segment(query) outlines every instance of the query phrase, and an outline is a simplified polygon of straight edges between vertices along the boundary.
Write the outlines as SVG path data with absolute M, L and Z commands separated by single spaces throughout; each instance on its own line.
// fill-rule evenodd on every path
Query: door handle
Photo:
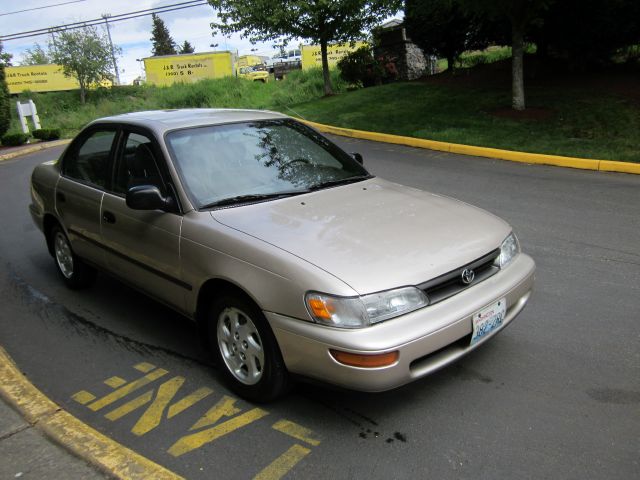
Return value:
M 61 192 L 57 192 L 56 194 L 56 198 L 59 202 L 63 202 L 62 203 L 66 201 L 66 196 Z
M 107 223 L 114 224 L 116 223 L 116 218 L 115 216 L 112 212 L 104 210 L 102 216 L 103 221 Z

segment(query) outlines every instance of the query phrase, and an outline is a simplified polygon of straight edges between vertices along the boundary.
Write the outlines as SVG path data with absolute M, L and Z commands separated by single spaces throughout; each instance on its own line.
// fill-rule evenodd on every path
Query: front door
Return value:
M 127 189 L 135 185 L 156 185 L 163 195 L 168 195 L 167 184 L 159 167 L 163 160 L 150 135 L 124 130 L 121 145 L 117 154 L 114 179 L 111 190 L 105 193 L 101 207 L 102 239 L 106 248 L 107 264 L 108 268 L 119 277 L 161 301 L 183 312 L 185 294 L 191 287 L 181 280 L 181 267 L 179 251 L 180 234 L 182 217 L 178 212 L 150 211 L 133 210 L 127 207 L 125 199 Z

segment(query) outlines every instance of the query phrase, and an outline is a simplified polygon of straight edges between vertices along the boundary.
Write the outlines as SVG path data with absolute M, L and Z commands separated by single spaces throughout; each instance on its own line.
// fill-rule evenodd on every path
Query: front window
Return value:
M 174 131 L 167 134 L 167 143 L 186 187 L 199 209 L 222 205 L 237 204 L 299 194 L 343 183 L 349 183 L 371 177 L 364 168 L 346 153 L 306 126 L 292 120 L 282 119 L 192 128 Z
M 126 141 L 117 165 L 115 180 L 113 186 L 113 191 L 120 194 L 126 194 L 129 188 L 138 185 L 150 185 L 158 187 L 161 193 L 165 195 L 165 190 L 157 163 L 151 139 L 147 136 L 136 133 L 128 133 Z

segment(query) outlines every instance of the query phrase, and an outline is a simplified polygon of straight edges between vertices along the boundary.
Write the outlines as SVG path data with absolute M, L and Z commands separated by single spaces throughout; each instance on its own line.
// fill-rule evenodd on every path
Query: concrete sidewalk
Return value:
M 27 479 L 102 479 L 109 478 L 87 463 L 51 441 L 39 430 L 25 420 L 11 407 L 0 398 L 0 479 L 12 479 L 16 478 Z
M 71 139 L 62 139 L 53 141 L 39 142 L 32 143 L 14 147 L 0 147 L 0 162 L 46 149 L 70 143 Z

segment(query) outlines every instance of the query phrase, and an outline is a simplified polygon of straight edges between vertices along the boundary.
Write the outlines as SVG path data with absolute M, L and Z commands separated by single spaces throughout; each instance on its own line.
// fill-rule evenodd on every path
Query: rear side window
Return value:
M 117 132 L 112 130 L 107 131 L 99 130 L 92 133 L 82 144 L 67 155 L 64 160 L 64 174 L 67 176 L 85 183 L 102 188 L 106 188 L 110 177 L 110 154 L 114 140 Z

